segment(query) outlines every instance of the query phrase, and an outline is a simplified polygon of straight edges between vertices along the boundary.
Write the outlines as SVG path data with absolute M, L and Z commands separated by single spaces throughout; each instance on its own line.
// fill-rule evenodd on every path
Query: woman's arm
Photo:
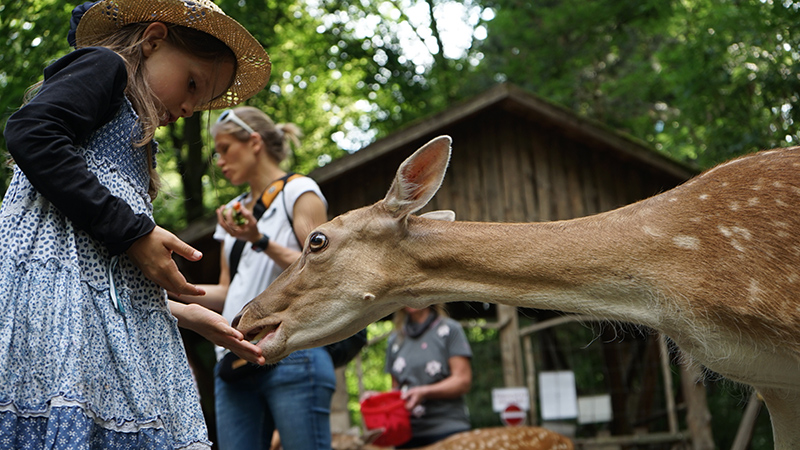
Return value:
M 448 359 L 451 371 L 451 375 L 443 380 L 429 385 L 417 386 L 409 388 L 406 392 L 402 394 L 402 398 L 406 401 L 406 407 L 409 411 L 421 403 L 426 399 L 448 399 L 457 398 L 466 394 L 469 390 L 471 386 L 472 374 L 470 362 L 469 358 L 462 356 L 453 356 Z M 396 383 L 393 378 L 393 388 Z
M 310 232 L 327 220 L 326 208 L 322 200 L 311 190 L 300 195 L 294 205 L 294 216 L 293 225 L 295 234 L 301 246 Z M 250 210 L 245 207 L 241 207 L 240 212 L 248 222 L 243 225 L 234 224 L 230 211 L 226 211 L 225 207 L 219 207 L 217 211 L 218 221 L 225 231 L 233 237 L 253 243 L 257 242 L 262 236 L 257 227 L 255 218 Z M 280 268 L 285 269 L 301 256 L 301 252 L 270 241 L 264 253 L 274 261 Z
M 294 231 L 302 247 L 308 235 L 316 228 L 327 221 L 327 216 L 326 207 L 322 200 L 315 192 L 309 191 L 301 195 L 295 203 L 294 208 L 294 222 L 293 220 Z
M 313 191 L 309 191 L 302 194 L 297 200 L 294 205 L 294 215 L 293 224 L 295 236 L 297 237 L 299 244 L 302 247 L 308 234 L 318 226 L 327 221 L 326 207 L 320 198 Z M 301 251 L 297 251 L 271 242 L 265 252 L 272 259 L 284 270 L 301 256 Z

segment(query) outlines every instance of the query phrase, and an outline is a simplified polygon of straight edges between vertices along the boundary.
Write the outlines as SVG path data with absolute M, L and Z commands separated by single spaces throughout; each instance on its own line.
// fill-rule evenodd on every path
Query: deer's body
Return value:
M 260 344 L 269 361 L 301 348 L 338 340 L 405 305 L 420 307 L 433 303 L 470 300 L 579 313 L 648 326 L 666 333 L 686 352 L 707 367 L 734 380 L 755 386 L 765 399 L 772 416 L 777 448 L 791 448 L 800 438 L 800 298 L 800 148 L 758 153 L 723 164 L 668 192 L 610 212 L 568 221 L 527 224 L 448 222 L 409 215 L 426 204 L 439 187 L 449 155 L 449 141 L 433 140 L 403 164 L 386 198 L 375 205 L 346 213 L 314 231 L 302 257 L 242 312 L 239 328 L 247 332 L 280 324 L 276 332 Z
M 571 440 L 564 436 L 541 427 L 519 426 L 521 427 L 497 427 L 476 429 L 456 434 L 436 443 L 417 449 L 418 450 L 462 450 L 466 449 L 475 450 L 573 450 L 574 446 Z M 334 434 L 332 442 L 332 450 L 385 450 L 386 448 L 373 445 L 369 442 L 365 441 L 362 436 L 355 436 L 344 434 Z

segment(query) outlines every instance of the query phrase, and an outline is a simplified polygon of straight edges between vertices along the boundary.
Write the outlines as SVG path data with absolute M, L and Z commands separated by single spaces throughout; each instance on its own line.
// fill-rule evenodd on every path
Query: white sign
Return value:
M 540 406 L 542 418 L 544 420 L 573 419 L 578 417 L 577 404 L 577 395 L 574 374 L 572 371 L 555 371 L 553 372 L 541 372 L 539 375 L 539 386 Z
M 578 398 L 578 423 L 583 424 L 605 422 L 609 422 L 613 419 L 612 411 L 611 398 L 609 394 L 604 395 L 590 396 L 585 396 Z
M 492 404 L 494 412 L 500 412 L 505 411 L 510 404 L 514 404 L 524 411 L 530 410 L 529 392 L 527 388 L 523 387 L 514 387 L 510 388 L 498 388 L 492 389 Z

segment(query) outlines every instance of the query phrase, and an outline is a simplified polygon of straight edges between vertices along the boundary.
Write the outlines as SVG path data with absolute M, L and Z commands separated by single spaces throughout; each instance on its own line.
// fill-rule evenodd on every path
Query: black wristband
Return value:
M 252 244 L 252 248 L 254 251 L 261 252 L 265 251 L 269 244 L 270 240 L 268 236 L 262 234 L 261 236 L 262 236 L 259 240 Z

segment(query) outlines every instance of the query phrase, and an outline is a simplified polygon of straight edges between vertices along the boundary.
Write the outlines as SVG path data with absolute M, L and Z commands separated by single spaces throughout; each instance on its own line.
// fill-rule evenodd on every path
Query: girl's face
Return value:
M 145 77 L 154 94 L 162 105 L 160 127 L 176 121 L 180 117 L 190 117 L 194 112 L 196 107 L 204 104 L 225 93 L 233 77 L 234 65 L 230 62 L 219 63 L 198 58 L 177 47 L 166 40 L 168 29 L 163 23 L 155 22 L 144 31 L 142 48 L 145 59 L 143 64 Z
M 243 142 L 232 135 L 227 133 L 217 133 L 214 138 L 215 142 L 216 162 L 221 169 L 223 174 L 232 184 L 237 186 L 242 184 L 248 182 L 251 174 L 257 166 L 256 155 L 259 142 L 258 137 L 252 134 L 249 140 Z

